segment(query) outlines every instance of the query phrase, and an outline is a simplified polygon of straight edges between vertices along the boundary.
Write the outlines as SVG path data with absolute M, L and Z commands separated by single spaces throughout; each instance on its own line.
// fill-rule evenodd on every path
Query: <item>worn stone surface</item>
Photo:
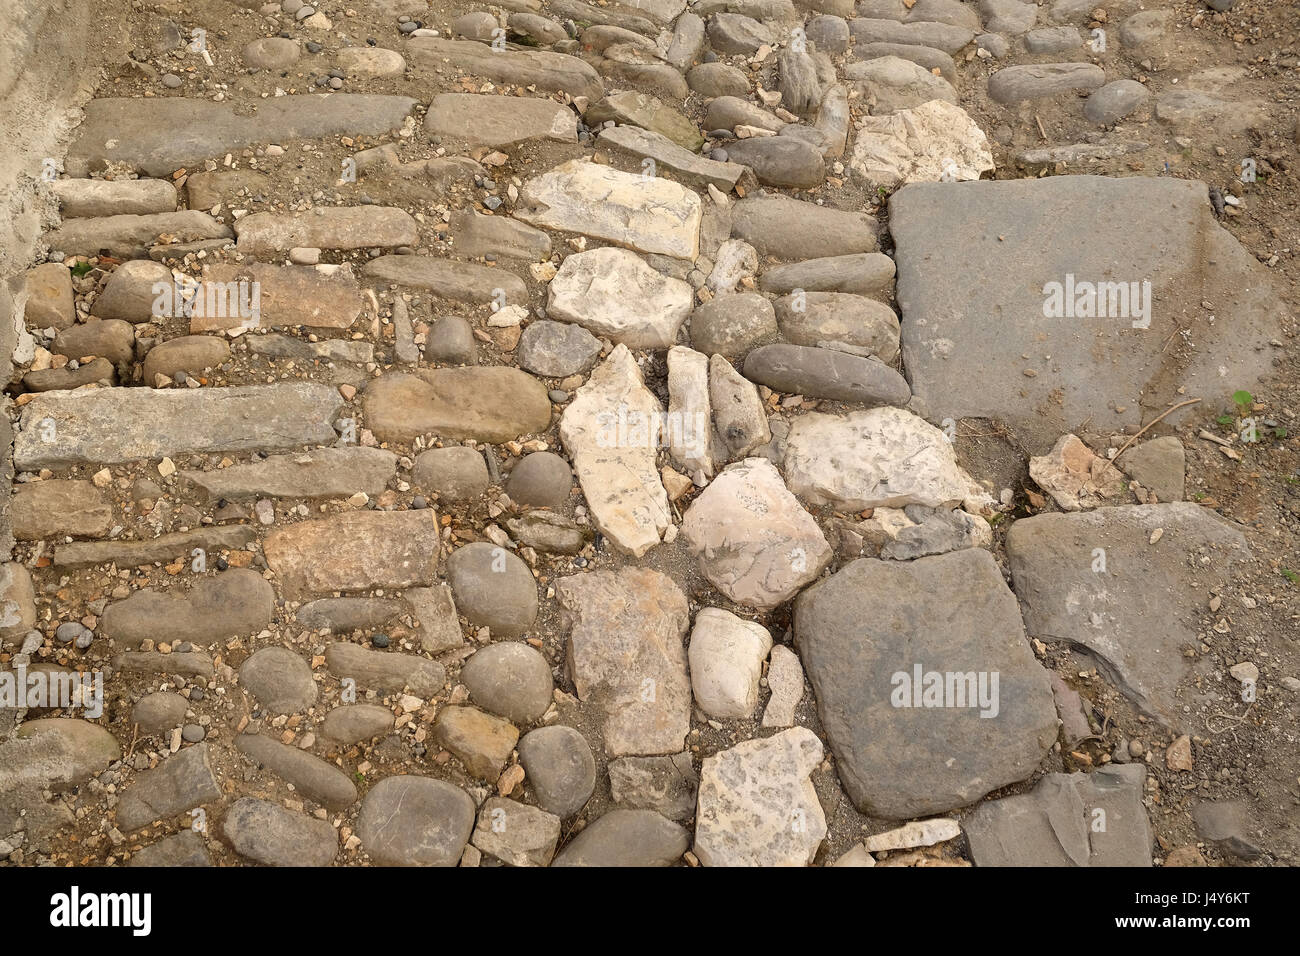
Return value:
M 838 401 L 871 405 L 905 405 L 911 398 L 911 391 L 906 380 L 892 368 L 880 361 L 851 354 L 835 349 L 786 344 L 773 344 L 759 347 L 748 353 L 744 365 L 745 377 L 776 391 Z
M 417 102 L 409 97 L 335 93 L 330 95 L 291 95 L 262 100 L 251 114 L 236 110 L 233 105 L 200 99 L 172 98 L 101 98 L 90 101 L 66 160 L 66 168 L 72 176 L 84 176 L 111 163 L 122 163 L 153 176 L 169 177 L 174 170 L 260 143 L 351 134 L 379 135 L 400 126 Z
M 599 717 L 605 750 L 610 755 L 680 753 L 690 726 L 691 691 L 683 640 L 689 620 L 685 597 L 669 577 L 648 569 L 628 568 L 618 572 L 603 571 L 560 578 L 556 585 L 557 599 L 567 614 L 566 668 L 580 699 L 593 706 Z
M 446 682 L 446 670 L 440 663 L 410 654 L 371 650 L 356 644 L 337 642 L 328 645 L 325 650 L 325 663 L 331 674 L 341 679 L 352 678 L 360 689 L 373 689 L 383 695 L 407 693 L 430 700 L 442 690 Z
M 890 227 L 896 241 L 904 361 L 916 397 L 942 416 L 992 418 L 1011 424 L 1036 454 L 1090 418 L 1095 428 L 1137 426 L 1187 395 L 1222 393 L 1224 376 L 1236 387 L 1249 389 L 1269 367 L 1274 291 L 1264 268 L 1216 223 L 1199 184 L 1170 179 L 1147 183 L 1089 175 L 1006 182 L 918 184 L 903 188 L 891 201 Z M 1149 329 L 1139 315 L 1047 316 L 1049 283 L 1066 284 L 1068 274 L 1083 282 L 1150 283 Z M 1200 305 L 1215 288 L 1215 312 L 1234 314 L 1229 347 L 1227 328 Z M 1051 361 L 1023 359 L 1006 341 L 1035 341 L 1034 354 L 1051 355 Z M 1084 217 L 1083 209 L 1125 208 L 1124 220 Z M 1163 345 L 1177 326 L 1191 331 L 1192 344 Z M 1196 412 L 1181 408 L 1163 420 L 1175 423 Z M 1124 311 L 1122 298 L 1112 310 L 1108 293 L 1101 312 Z M 1084 223 L 1063 238 L 1060 222 Z M 955 232 L 969 238 L 956 247 L 947 239 Z M 995 298 L 999 304 L 991 314 L 985 306 Z
M 390 255 L 370 260 L 362 268 L 363 274 L 391 283 L 426 290 L 439 298 L 474 304 L 497 303 L 502 295 L 506 304 L 519 304 L 528 302 L 528 293 L 523 280 L 506 269 L 417 255 Z
M 434 434 L 453 440 L 471 439 L 494 442 L 512 440 L 529 433 L 545 431 L 550 422 L 551 406 L 544 384 L 527 374 L 504 365 L 468 368 L 418 369 L 409 373 L 387 373 L 371 383 L 362 396 L 367 425 L 380 440 L 407 441 L 419 435 Z
M 538 610 L 537 585 L 526 563 L 505 548 L 485 542 L 473 542 L 457 549 L 448 557 L 446 573 L 458 609 L 472 624 L 487 627 L 498 637 L 517 638 L 532 626 Z
M 431 584 L 438 564 L 440 545 L 436 515 L 432 510 L 419 511 L 346 513 L 291 525 L 276 530 L 266 537 L 263 548 L 269 566 L 275 571 L 283 594 L 298 594 L 336 590 L 356 591 L 379 587 L 399 588 Z
M 1184 648 L 1196 646 L 1207 591 L 1225 587 L 1232 567 L 1249 558 L 1250 550 L 1243 533 L 1213 512 L 1192 503 L 1177 503 L 1110 507 L 1070 514 L 1043 514 L 1013 522 L 1006 541 L 1008 563 L 1030 635 L 1044 641 L 1067 641 L 1093 658 L 1109 682 L 1151 715 L 1177 730 L 1187 721 L 1177 689 L 1180 682 L 1205 668 L 1182 655 Z M 1163 530 L 1155 544 L 1150 539 L 1157 528 Z
M 790 598 L 819 575 L 833 554 L 818 525 L 787 489 L 775 467 L 765 458 L 750 458 L 727 467 L 693 502 L 683 518 L 682 534 L 698 560 L 701 572 L 718 590 L 736 603 L 759 609 L 770 609 Z
M 315 443 L 333 443 L 337 437 L 331 423 L 343 400 L 332 387 L 311 382 L 191 390 L 105 389 L 41 395 L 24 406 L 15 438 L 15 467 L 26 470 L 82 464 L 107 464 L 199 452 L 278 451 Z
M 745 718 L 751 716 L 758 703 L 762 666 L 772 646 L 771 634 L 761 625 L 738 617 L 720 608 L 703 608 L 697 612 L 690 636 L 688 658 L 695 702 L 707 714 L 718 719 Z
M 294 867 L 321 867 L 330 865 L 338 851 L 339 835 L 329 821 L 313 818 L 268 801 L 245 797 L 235 801 L 227 812 L 222 824 L 222 833 L 237 852 L 257 862 L 273 866 Z
M 611 795 L 616 803 L 625 808 L 652 810 L 671 820 L 683 823 L 695 814 L 699 780 L 688 751 L 668 756 L 621 757 L 610 761 L 608 767 Z
M 533 50 L 507 50 L 499 52 L 484 44 L 467 40 L 450 40 L 439 38 L 420 37 L 409 40 L 405 47 L 411 60 L 419 67 L 443 68 L 448 63 L 470 75 L 524 87 L 532 86 L 547 92 L 565 92 L 575 97 L 584 96 L 594 102 L 603 95 L 601 80 L 595 70 L 581 59 L 556 52 Z
M 963 823 L 976 866 L 1151 866 L 1152 834 L 1143 800 L 1146 769 L 1142 765 L 1107 766 L 1090 773 L 1047 774 L 1030 793 L 982 803 Z M 1105 827 L 1092 826 L 1098 810 L 1104 813 Z
M 117 827 L 126 833 L 138 829 L 158 820 L 166 821 L 193 808 L 220 800 L 223 794 L 212 768 L 208 743 L 201 743 L 171 755 L 160 764 L 139 777 L 123 792 L 116 811 Z
M 257 498 L 347 498 L 360 491 L 377 498 L 396 473 L 397 456 L 387 450 L 357 446 L 317 448 L 297 454 L 272 456 L 214 471 L 187 470 L 180 472 L 181 477 L 192 485 L 201 499 L 239 501 Z
M 148 588 L 137 591 L 124 600 L 110 603 L 103 613 L 100 630 L 120 647 L 135 648 L 146 640 L 168 640 L 181 639 L 206 646 L 235 637 L 252 635 L 269 625 L 274 617 L 275 596 L 272 586 L 257 573 L 246 569 L 232 568 L 214 577 L 201 577 L 187 594 L 175 589 L 163 592 Z
M 571 817 L 585 806 L 594 791 L 596 780 L 596 766 L 591 750 L 582 734 L 569 726 L 556 725 L 537 728 L 524 735 L 518 746 L 519 762 L 526 771 L 528 784 L 542 808 L 563 818 Z
M 548 287 L 547 313 L 553 318 L 577 324 L 598 336 L 633 349 L 667 348 L 675 341 L 678 329 L 691 312 L 693 293 L 688 283 L 657 273 L 639 255 L 625 249 L 602 248 L 568 255 Z
M 891 819 L 903 819 L 969 805 L 990 791 L 1030 776 L 1056 738 L 1056 715 L 1048 678 L 1029 645 L 1018 607 L 991 555 L 983 550 L 965 550 L 903 563 L 861 558 L 802 594 L 795 604 L 795 644 L 814 689 L 818 709 L 845 788 L 859 810 Z M 939 675 L 928 694 L 922 689 L 928 673 Z
M 960 181 L 976 180 L 996 167 L 984 133 L 963 109 L 942 99 L 931 99 L 912 108 L 900 108 L 889 115 L 863 117 L 858 123 L 850 166 L 866 184 L 890 189 L 911 182 Z
M 246 757 L 292 784 L 296 792 L 329 809 L 340 810 L 356 802 L 358 795 L 355 785 L 347 775 L 322 759 L 295 747 L 289 746 L 263 735 L 243 734 L 236 738 L 236 746 Z
M 376 863 L 385 866 L 455 866 L 473 831 L 475 819 L 475 803 L 463 790 L 448 782 L 423 777 L 400 775 L 383 779 L 367 792 L 357 822 L 357 833 L 365 850 Z
M 703 866 L 805 866 L 811 863 L 827 831 L 826 819 L 809 775 L 822 761 L 823 747 L 816 735 L 806 728 L 793 728 L 767 738 L 746 741 L 704 759 L 700 779 L 694 851 Z
M 433 730 L 434 739 L 459 760 L 470 774 L 484 780 L 495 781 L 504 767 L 519 738 L 518 730 L 508 721 L 469 706 L 448 706 L 439 711 Z
M 690 833 L 681 826 L 650 810 L 613 809 L 587 826 L 563 848 L 551 865 L 559 867 L 656 867 L 673 866 L 690 845 Z
M 565 410 L 560 425 L 560 438 L 572 461 L 595 524 L 616 548 L 639 557 L 660 542 L 664 530 L 671 522 L 666 495 L 656 465 L 659 423 L 663 410 L 659 400 L 645 387 L 642 372 L 625 345 L 618 345 L 592 375 Z
M 698 255 L 701 211 L 698 195 L 684 187 L 665 178 L 648 178 L 582 160 L 573 160 L 525 182 L 515 216 L 536 226 L 581 233 L 644 253 L 655 253 L 692 260 Z
M 471 146 L 486 146 L 506 147 L 529 140 L 542 140 L 577 143 L 577 113 L 549 99 L 464 93 L 443 93 L 434 97 L 425 118 L 426 129 L 432 134 Z
M 561 834 L 561 819 L 552 813 L 512 800 L 493 796 L 485 801 L 479 811 L 478 822 L 472 836 L 474 846 L 504 863 L 513 866 L 545 866 L 550 863 Z
M 768 196 L 742 199 L 734 207 L 732 236 L 749 242 L 761 254 L 781 260 L 796 260 L 871 252 L 877 249 L 877 225 L 874 219 L 865 213 L 842 211 L 782 196 Z
M 94 537 L 107 534 L 113 523 L 113 510 L 107 496 L 89 481 L 56 479 L 15 485 L 9 516 L 15 538 L 19 540 L 36 540 L 64 535 L 76 537 Z
M 287 647 L 273 646 L 259 649 L 246 659 L 239 669 L 239 681 L 265 710 L 278 714 L 292 714 L 306 709 L 314 704 L 317 698 L 317 689 L 309 666 L 297 653 Z

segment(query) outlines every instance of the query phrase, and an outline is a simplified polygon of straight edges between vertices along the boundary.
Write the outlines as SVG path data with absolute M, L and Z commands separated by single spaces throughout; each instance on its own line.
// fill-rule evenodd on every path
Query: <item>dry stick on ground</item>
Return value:
M 1142 428 L 1125 443 L 1113 458 L 1107 460 L 1098 479 L 1105 475 L 1107 468 L 1112 467 L 1115 461 L 1143 434 L 1162 419 L 1177 409 L 1201 402 L 1200 397 L 1181 402 L 1168 408 Z

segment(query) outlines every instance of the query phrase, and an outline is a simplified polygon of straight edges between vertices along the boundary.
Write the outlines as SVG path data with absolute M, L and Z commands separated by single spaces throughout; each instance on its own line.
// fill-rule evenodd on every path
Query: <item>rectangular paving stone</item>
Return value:
M 284 451 L 312 444 L 332 444 L 338 439 L 332 424 L 343 398 L 331 386 L 308 383 L 174 390 L 119 388 L 45 392 L 23 407 L 14 443 L 15 467 L 28 471 L 84 464 L 110 464 L 200 452 Z
M 240 265 L 220 264 L 209 268 L 201 280 L 205 283 L 224 283 L 227 289 L 237 289 L 236 283 L 249 283 L 245 297 L 236 301 L 253 302 L 251 283 L 256 283 L 258 314 L 250 319 L 227 305 L 228 299 L 220 299 L 218 307 L 208 310 L 206 289 L 200 306 L 197 298 L 189 329 L 193 334 L 241 327 L 264 328 L 296 326 L 343 329 L 350 328 L 361 313 L 363 303 L 359 284 L 350 264 L 312 267 L 249 262 Z
M 644 158 L 654 160 L 656 175 L 666 173 L 671 179 L 700 188 L 712 184 L 724 193 L 731 192 L 747 171 L 747 167 L 738 164 L 720 162 L 703 157 L 680 146 L 659 133 L 626 125 L 620 125 L 601 130 L 597 144 L 633 157 L 639 171 Z
M 360 491 L 377 498 L 396 472 L 397 455 L 386 450 L 359 446 L 317 448 L 295 454 L 274 456 L 212 471 L 182 470 L 181 477 L 193 486 L 204 500 L 242 500 L 265 497 L 304 498 L 346 498 Z
M 915 396 L 930 419 L 993 418 L 1011 425 L 1030 454 L 1043 454 L 1059 436 L 1090 422 L 1093 430 L 1109 435 L 1145 423 L 1177 401 L 1200 396 L 1209 403 L 1182 409 L 1163 420 L 1172 424 L 1225 403 L 1234 389 L 1250 389 L 1272 366 L 1279 297 L 1266 268 L 1215 222 L 1204 183 L 1155 177 L 1056 176 L 1044 179 L 914 184 L 900 189 L 890 200 L 890 228 L 895 240 L 904 363 Z M 1076 308 L 1088 285 L 1101 283 L 1095 309 Z
M 166 236 L 177 242 L 184 243 L 198 240 L 227 239 L 233 235 L 231 229 L 204 212 L 191 209 L 144 215 L 120 215 L 66 220 L 48 233 L 45 240 L 50 246 L 66 255 L 97 256 L 102 251 L 120 259 L 136 259 L 148 257 L 150 249 L 158 244 L 161 237 Z
M 425 121 L 426 129 L 430 134 L 476 146 L 482 145 L 503 147 L 530 140 L 545 140 L 566 143 L 577 143 L 577 114 L 570 108 L 548 99 L 524 96 L 458 93 L 444 93 L 435 97 L 430 104 Z
M 179 168 L 193 166 L 254 145 L 345 134 L 379 135 L 400 126 L 417 102 L 412 97 L 335 93 L 323 95 L 289 95 L 256 101 L 251 114 L 243 113 L 247 107 L 188 98 L 92 98 L 64 164 L 69 175 L 83 177 L 110 164 L 122 163 L 153 176 L 168 176 Z
M 342 207 L 320 207 L 301 213 L 257 212 L 237 221 L 235 228 L 238 252 L 252 256 L 276 256 L 298 247 L 345 250 L 376 247 L 386 248 L 418 244 L 418 225 L 410 214 L 398 208 L 377 206 L 346 206 Z
M 393 512 L 369 511 L 346 513 L 278 528 L 266 537 L 263 547 L 268 564 L 275 573 L 283 594 L 295 596 L 319 592 L 368 590 L 374 588 L 402 588 L 433 584 L 440 556 L 440 541 L 436 515 L 432 509 Z
M 449 67 L 497 82 L 526 87 L 532 86 L 546 92 L 565 92 L 575 97 L 584 96 L 593 102 L 603 97 L 603 87 L 599 76 L 591 66 L 579 58 L 554 52 L 534 50 L 507 50 L 499 53 L 486 44 L 473 41 L 420 37 L 407 42 L 405 49 L 413 64 L 424 70 L 445 70 Z
M 472 304 L 486 304 L 495 300 L 498 289 L 504 292 L 507 304 L 528 304 L 527 287 L 520 277 L 503 268 L 439 259 L 423 256 L 390 255 L 370 260 L 362 268 L 364 275 L 400 285 L 427 290 L 437 297 Z

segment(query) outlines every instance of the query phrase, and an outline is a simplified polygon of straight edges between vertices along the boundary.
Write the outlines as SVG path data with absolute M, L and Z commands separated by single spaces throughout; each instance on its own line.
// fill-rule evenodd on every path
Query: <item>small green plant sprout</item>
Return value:
M 72 274 L 78 278 L 83 278 L 94 268 L 90 262 L 86 261 L 79 261 L 71 267 Z
M 1290 583 L 1295 584 L 1300 582 L 1300 573 L 1290 569 L 1282 569 L 1281 573 Z
M 1248 414 L 1252 409 L 1255 400 L 1249 391 L 1239 390 L 1233 393 L 1232 399 L 1237 408 L 1239 415 L 1244 416 Z

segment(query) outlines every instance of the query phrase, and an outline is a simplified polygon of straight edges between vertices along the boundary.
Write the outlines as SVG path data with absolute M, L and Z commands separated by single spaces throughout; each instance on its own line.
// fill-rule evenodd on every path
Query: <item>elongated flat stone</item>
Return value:
M 421 369 L 411 373 L 389 373 L 372 382 L 362 397 L 367 426 L 382 441 L 408 441 L 419 435 L 432 434 L 459 440 L 466 438 L 494 442 L 509 441 L 525 434 L 544 432 L 550 423 L 551 407 L 545 386 L 530 375 L 505 366 L 488 366 L 471 368 Z
M 1022 64 L 1004 68 L 989 77 L 988 90 L 991 98 L 1002 104 L 1013 104 L 1024 100 L 1051 96 L 1076 90 L 1094 90 L 1104 85 L 1106 80 L 1104 71 L 1098 65 L 1087 63 Z
M 358 281 L 350 265 L 315 267 L 248 262 L 238 265 L 215 265 L 203 276 L 202 299 L 197 293 L 189 330 L 196 333 L 241 327 L 262 328 L 298 326 L 343 329 L 352 326 L 362 310 L 362 298 Z M 212 295 L 214 308 L 208 305 L 207 283 L 222 291 L 239 287 L 232 285 L 240 282 L 249 283 L 242 298 L 237 290 L 235 297 L 242 302 L 252 302 L 252 283 L 257 283 L 256 314 L 250 317 L 230 307 L 230 296 Z
M 342 403 L 341 395 L 330 386 L 307 383 L 196 389 L 170 390 L 119 388 L 43 393 L 24 406 L 14 445 L 15 466 L 23 471 L 83 464 L 109 464 L 198 452 L 279 451 L 310 444 L 333 443 L 337 437 L 331 424 Z
M 180 167 L 194 165 L 252 145 L 351 133 L 375 135 L 400 127 L 417 102 L 410 97 L 338 93 L 323 95 L 291 95 L 256 101 L 251 115 L 241 115 L 234 105 L 187 98 L 93 98 L 85 107 L 85 117 L 64 164 L 70 175 L 82 177 L 111 163 L 122 163 L 153 176 L 167 176 Z
M 450 223 L 454 242 L 453 253 L 460 257 L 475 258 L 488 256 L 514 258 L 535 262 L 547 258 L 551 251 L 551 241 L 548 234 L 509 217 L 481 215 L 471 208 L 452 211 Z
M 60 204 L 64 218 L 100 217 L 118 215 L 143 215 L 175 211 L 177 204 L 177 189 L 168 181 L 151 179 L 129 180 L 67 179 L 54 181 L 51 187 Z
M 436 516 L 432 508 L 415 511 L 343 513 L 322 519 L 298 523 L 278 529 L 266 537 L 263 546 L 268 565 L 277 573 L 284 594 L 336 591 L 356 591 L 374 588 L 401 588 L 432 584 L 441 551 Z
M 165 820 L 198 806 L 219 800 L 223 794 L 211 767 L 208 743 L 201 743 L 170 756 L 159 765 L 143 774 L 124 790 L 117 808 L 116 819 L 118 828 L 127 832 L 138 829 L 157 820 Z
M 475 304 L 486 304 L 498 299 L 496 294 L 498 290 L 504 293 L 507 304 L 526 304 L 528 300 L 527 288 L 521 278 L 505 269 L 422 256 L 391 255 L 373 259 L 363 267 L 363 274 L 388 282 L 429 291 L 440 298 Z
M 95 218 L 69 219 L 47 234 L 46 239 L 50 246 L 68 255 L 96 256 L 103 252 L 120 259 L 148 258 L 150 248 L 160 244 L 161 237 L 171 237 L 174 242 L 188 242 L 212 239 L 227 239 L 233 236 L 231 229 L 204 213 L 193 209 L 145 215 L 117 215 Z
M 206 527 L 195 531 L 169 533 L 146 541 L 87 541 L 57 546 L 52 560 L 56 566 L 73 569 L 112 563 L 120 566 L 131 567 L 184 557 L 188 559 L 194 549 L 199 548 L 206 552 L 240 549 L 255 540 L 257 533 L 249 526 Z
M 470 145 L 507 146 L 530 140 L 545 140 L 568 143 L 577 143 L 577 114 L 571 109 L 548 99 L 484 94 L 446 93 L 434 97 L 424 121 L 428 133 Z
M 221 640 L 256 633 L 271 623 L 274 613 L 274 593 L 270 584 L 254 571 L 233 568 L 214 577 L 204 577 L 187 595 L 177 591 L 159 592 L 146 588 L 108 606 L 102 617 L 100 630 L 121 648 L 136 648 L 146 639 L 165 640 L 172 638 L 206 646 Z
M 527 87 L 532 86 L 547 92 L 565 92 L 575 97 L 584 96 L 593 102 L 603 97 L 603 88 L 597 72 L 584 61 L 570 55 L 538 50 L 509 50 L 498 52 L 486 44 L 465 40 L 420 37 L 411 39 L 405 47 L 409 57 L 416 66 L 425 69 L 444 69 L 447 65 L 497 82 Z
M 331 673 L 341 679 L 352 678 L 361 689 L 373 689 L 382 694 L 407 692 L 426 699 L 431 698 L 441 690 L 446 681 L 446 671 L 441 663 L 414 655 L 371 650 L 356 644 L 338 642 L 328 645 L 325 654 L 326 664 Z
M 638 163 L 647 158 L 653 161 L 657 176 L 666 173 L 672 178 L 690 185 L 700 187 L 711 184 L 725 193 L 730 192 L 745 173 L 745 167 L 735 163 L 714 161 L 684 148 L 660 133 L 634 126 L 620 125 L 601 130 L 597 144 L 636 157 Z
M 255 213 L 237 221 L 235 228 L 239 253 L 254 256 L 273 256 L 300 247 L 344 250 L 375 247 L 385 248 L 416 244 L 419 238 L 416 221 L 402 209 L 377 206 L 321 207 L 302 213 Z
M 599 102 L 592 104 L 585 115 L 586 122 L 593 127 L 610 121 L 655 132 L 665 137 L 680 147 L 694 153 L 703 145 L 704 139 L 693 121 L 655 97 L 647 94 L 628 91 L 608 95 Z
M 88 481 L 74 480 L 47 480 L 15 485 L 9 515 L 15 537 L 19 540 L 36 540 L 63 535 L 78 537 L 94 537 L 107 534 L 113 523 L 113 507 L 106 494 Z
M 245 756 L 292 784 L 297 792 L 327 808 L 339 810 L 351 805 L 359 798 L 355 785 L 347 775 L 322 759 L 297 748 L 283 744 L 268 737 L 255 734 L 241 734 L 235 741 L 237 747 Z
M 698 254 L 701 214 L 701 202 L 695 193 L 670 180 L 627 173 L 583 160 L 572 160 L 524 183 L 515 217 L 538 226 L 581 233 L 642 252 L 694 260 Z
M 382 449 L 357 446 L 319 448 L 292 455 L 275 456 L 213 471 L 181 471 L 181 477 L 195 487 L 204 499 L 242 500 L 265 497 L 306 498 L 346 498 L 359 491 L 376 498 L 396 472 L 397 455 Z

